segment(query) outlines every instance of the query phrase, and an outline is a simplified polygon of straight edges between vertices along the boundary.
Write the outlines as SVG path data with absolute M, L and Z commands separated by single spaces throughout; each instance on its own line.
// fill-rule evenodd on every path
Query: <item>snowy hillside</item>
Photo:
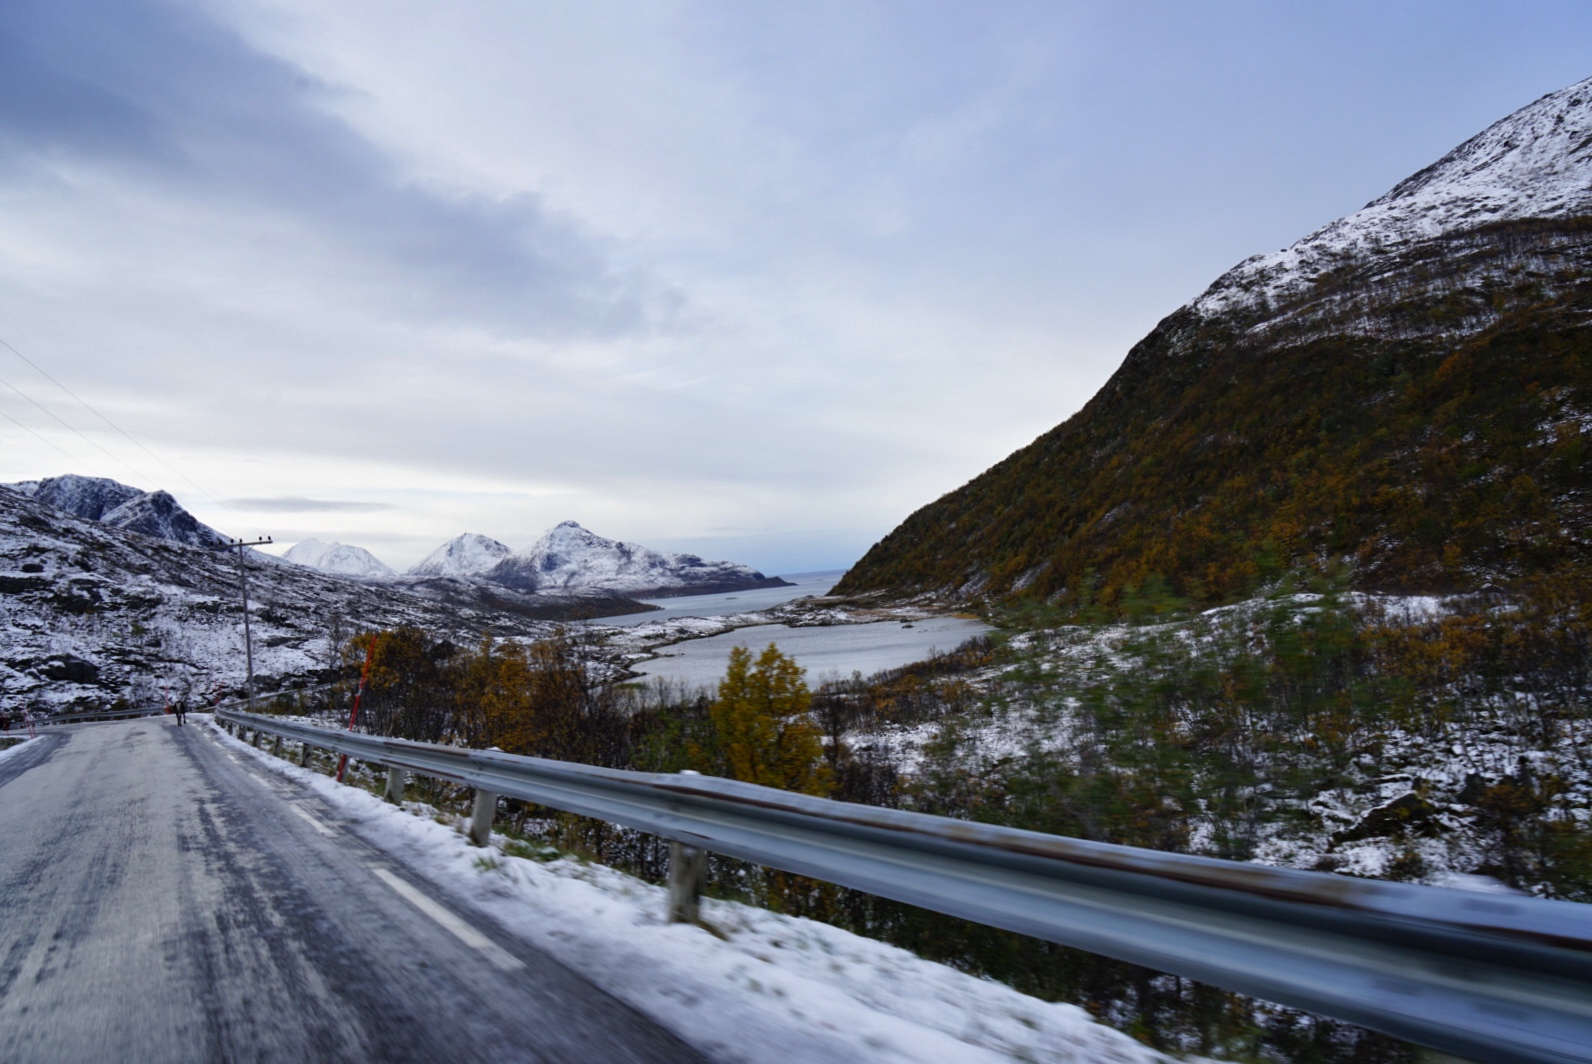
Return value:
M 69 474 L 14 486 L 30 495 L 37 501 L 66 511 L 89 520 L 100 520 L 104 514 L 141 494 L 141 490 L 107 478 L 89 477 Z
M 1012 595 L 1113 597 L 1154 573 L 1180 593 L 1214 605 L 1242 593 L 1259 544 L 1276 543 L 1292 559 L 1341 559 L 1353 564 L 1357 589 L 1389 591 L 1477 589 L 1535 574 L 1592 567 L 1592 497 L 1581 450 L 1592 404 L 1584 354 L 1592 295 L 1592 79 L 1543 97 L 1487 128 L 1362 208 L 1276 253 L 1248 259 L 1217 279 L 1202 296 L 1161 319 L 1082 410 L 961 487 L 913 513 L 851 568 L 835 592 L 950 603 Z M 1530 485 L 1531 501 L 1509 495 L 1510 484 Z
M 553 528 L 527 550 L 512 554 L 483 575 L 486 580 L 523 590 L 571 592 L 590 588 L 638 597 L 721 592 L 787 584 L 777 577 L 769 578 L 747 566 L 730 562 L 711 562 L 690 554 L 663 554 L 640 545 L 610 540 L 588 531 L 574 521 L 566 521 Z
M 1592 214 L 1592 78 L 1550 94 L 1494 124 L 1361 209 L 1272 254 L 1253 256 L 1221 277 L 1191 307 L 1206 318 L 1244 307 L 1264 308 L 1299 293 L 1349 261 L 1404 252 L 1421 243 L 1488 224 L 1526 219 L 1563 218 Z
M 511 548 L 498 541 L 476 533 L 465 533 L 440 546 L 419 563 L 406 571 L 405 575 L 413 577 L 471 577 L 484 573 L 512 554 Z
M 160 539 L 209 548 L 226 545 L 226 537 L 193 517 L 169 494 L 163 491 L 148 492 L 110 479 L 69 474 L 37 481 L 29 481 L 8 486 L 38 502 L 88 520 L 97 521 Z
M 226 546 L 227 538 L 200 522 L 179 505 L 171 495 L 164 491 L 140 493 L 99 518 L 102 523 L 157 538 L 208 549 Z
M 158 704 L 164 692 L 204 702 L 216 692 L 235 693 L 242 688 L 244 663 L 235 555 L 151 537 L 41 504 L 22 492 L 0 486 L 0 699 L 41 709 L 70 706 L 104 707 L 121 698 Z M 412 625 L 472 644 L 487 633 L 505 637 L 543 636 L 551 627 L 528 618 L 510 593 L 467 605 L 439 600 L 252 556 L 250 586 L 257 685 L 264 692 L 316 682 L 338 663 L 329 643 L 362 627 Z
M 397 573 L 364 548 L 335 542 L 327 543 L 311 538 L 300 542 L 283 554 L 284 559 L 299 565 L 359 580 L 388 581 L 396 578 Z

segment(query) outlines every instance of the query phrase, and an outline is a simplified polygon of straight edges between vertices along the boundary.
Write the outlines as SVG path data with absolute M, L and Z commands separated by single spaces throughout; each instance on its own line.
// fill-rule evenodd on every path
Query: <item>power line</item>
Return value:
M 134 474 L 135 478 L 147 482 L 149 478 L 128 463 L 114 455 L 99 444 L 89 438 L 80 431 L 7 380 L 0 378 L 0 382 L 38 409 L 114 461 L 118 462 Z
M 236 514 L 237 512 L 190 479 L 186 475 L 156 454 L 77 394 L 3 339 L 0 339 L 2 345 L 126 439 L 163 466 L 222 508 Z
M 19 421 L 1 409 L 0 415 L 49 446 L 61 453 L 71 461 L 74 466 L 81 467 L 86 464 L 30 427 Z
M 246 520 L 240 513 L 196 483 L 184 473 L 155 453 L 90 404 L 75 392 L 17 349 L 4 339 L 0 339 L 0 344 L 73 399 L 87 410 L 106 424 L 124 438 L 208 499 L 218 506 L 242 520 Z M 131 469 L 130 465 L 125 461 L 121 463 Z M 137 473 L 141 479 L 146 479 L 143 474 Z M 83 436 L 79 431 L 78 435 Z M 105 451 L 101 446 L 100 450 Z

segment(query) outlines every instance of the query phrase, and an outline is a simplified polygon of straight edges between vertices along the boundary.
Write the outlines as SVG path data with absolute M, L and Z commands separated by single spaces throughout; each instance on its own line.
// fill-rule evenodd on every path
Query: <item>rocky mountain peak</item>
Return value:
M 29 493 L 37 501 L 68 512 L 88 520 L 98 521 L 107 513 L 143 493 L 142 489 L 129 486 L 108 478 L 90 477 L 71 474 L 39 480 Z
M 441 545 L 419 563 L 409 569 L 405 575 L 417 577 L 470 577 L 486 572 L 513 552 L 508 546 L 492 538 L 476 533 L 464 533 Z
M 570 592 L 589 588 L 640 597 L 715 592 L 785 584 L 747 566 L 731 562 L 709 562 L 691 554 L 665 554 L 638 544 L 609 540 L 568 519 L 551 528 L 529 548 L 505 558 L 483 576 L 486 580 L 525 590 Z
M 311 538 L 299 542 L 282 556 L 285 560 L 324 572 L 365 580 L 393 580 L 398 575 L 389 567 L 364 548 L 335 542 L 327 543 Z
M 223 547 L 227 541 L 225 536 L 194 518 L 168 493 L 160 490 L 149 492 L 111 479 L 68 474 L 36 481 L 28 481 L 8 486 L 35 501 L 84 519 L 111 525 L 156 538 L 207 548 Z
M 175 498 L 164 490 L 138 494 L 100 516 L 101 523 L 118 527 L 153 537 L 205 548 L 223 547 L 228 542 L 224 536 L 200 522 L 179 505 Z
M 1403 254 L 1422 244 L 1488 226 L 1528 219 L 1564 219 L 1592 214 L 1592 78 L 1547 95 L 1499 121 L 1358 210 L 1310 234 L 1281 251 L 1250 257 L 1220 278 L 1190 306 L 1206 319 L 1240 309 L 1274 309 L 1356 263 Z
M 1592 356 L 1592 79 L 1539 99 L 1491 126 L 1360 209 L 1280 251 L 1241 262 L 1136 344 L 1105 386 L 1076 414 L 965 485 L 912 514 L 848 572 L 835 591 L 962 600 L 1024 596 L 1077 603 L 1115 600 L 1153 585 L 1201 603 L 1230 601 L 1289 567 L 1346 566 L 1361 590 L 1446 593 L 1592 569 L 1585 529 L 1592 523 Z

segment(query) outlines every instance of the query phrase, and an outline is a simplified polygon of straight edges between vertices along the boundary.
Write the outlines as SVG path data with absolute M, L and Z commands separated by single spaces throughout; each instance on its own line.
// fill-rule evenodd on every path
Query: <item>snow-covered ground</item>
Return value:
M 1377 730 L 1374 750 L 1359 753 L 1344 783 L 1286 803 L 1301 815 L 1271 820 L 1258 827 L 1253 862 L 1378 878 L 1390 875 L 1398 862 L 1419 861 L 1418 882 L 1475 889 L 1500 888 L 1493 880 L 1469 874 L 1487 859 L 1474 824 L 1475 812 L 1461 797 L 1469 781 L 1495 782 L 1519 773 L 1522 765 L 1559 781 L 1559 805 L 1581 825 L 1592 825 L 1592 780 L 1578 751 L 1592 747 L 1592 724 L 1567 720 L 1556 750 L 1539 750 L 1508 717 L 1507 706 L 1497 705 L 1444 725 L 1440 740 L 1389 721 Z M 846 737 L 849 744 L 911 777 L 923 772 L 930 748 L 943 747 L 948 733 L 956 735 L 960 767 L 972 777 L 984 778 L 1039 752 L 1074 758 L 1092 741 L 1076 696 L 1090 681 L 1130 673 L 1144 665 L 1134 650 L 1161 639 L 1216 654 L 1269 609 L 1286 608 L 1302 616 L 1315 611 L 1319 595 L 1297 594 L 1279 598 L 1249 600 L 1164 624 L 1068 626 L 1017 634 L 1008 643 L 1028 661 L 989 668 L 965 679 L 989 692 L 1005 683 L 1005 697 L 987 696 L 972 713 L 907 724 L 881 723 Z M 1344 604 L 1397 626 L 1441 619 L 1453 605 L 1442 597 L 1347 594 Z M 1403 808 L 1424 817 L 1423 830 L 1398 833 L 1383 829 Z M 1211 825 L 1196 819 L 1190 852 L 1205 852 Z
M 1075 1005 L 1048 1003 L 825 924 L 724 901 L 704 900 L 703 917 L 713 930 L 664 922 L 665 890 L 605 867 L 564 858 L 545 861 L 505 854 L 509 840 L 495 835 L 491 850 L 474 849 L 462 836 L 462 824 L 418 802 L 397 810 L 371 794 L 258 751 L 212 725 L 205 732 L 238 756 L 246 756 L 305 787 L 334 808 L 349 828 L 462 902 L 467 903 L 660 1023 L 716 1060 L 738 1064 L 801 1064 L 867 1060 L 889 1064 L 961 1062 L 1104 1062 L 1146 1064 L 1170 1059 L 1101 1024 Z
M 19 738 L 15 733 L 8 736 L 0 737 L 0 762 L 7 760 L 29 743 L 37 741 L 36 738 L 27 736 L 25 730 Z

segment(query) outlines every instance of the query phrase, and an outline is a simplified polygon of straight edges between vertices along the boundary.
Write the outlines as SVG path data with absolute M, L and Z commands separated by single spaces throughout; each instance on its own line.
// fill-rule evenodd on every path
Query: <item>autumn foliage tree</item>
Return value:
M 819 730 L 810 717 L 812 698 L 804 679 L 804 671 L 772 643 L 755 660 L 745 646 L 731 650 L 727 671 L 710 710 L 720 754 L 730 777 L 749 782 L 813 795 L 829 794 L 833 775 L 825 759 Z
M 590 684 L 571 640 L 561 631 L 531 643 L 484 638 L 472 652 L 413 628 L 361 633 L 348 643 L 344 653 L 349 675 L 357 675 L 368 651 L 372 666 L 362 704 L 361 725 L 374 733 L 432 742 L 459 742 L 477 748 L 495 747 L 508 752 L 612 766 L 628 764 L 628 722 L 608 691 Z

